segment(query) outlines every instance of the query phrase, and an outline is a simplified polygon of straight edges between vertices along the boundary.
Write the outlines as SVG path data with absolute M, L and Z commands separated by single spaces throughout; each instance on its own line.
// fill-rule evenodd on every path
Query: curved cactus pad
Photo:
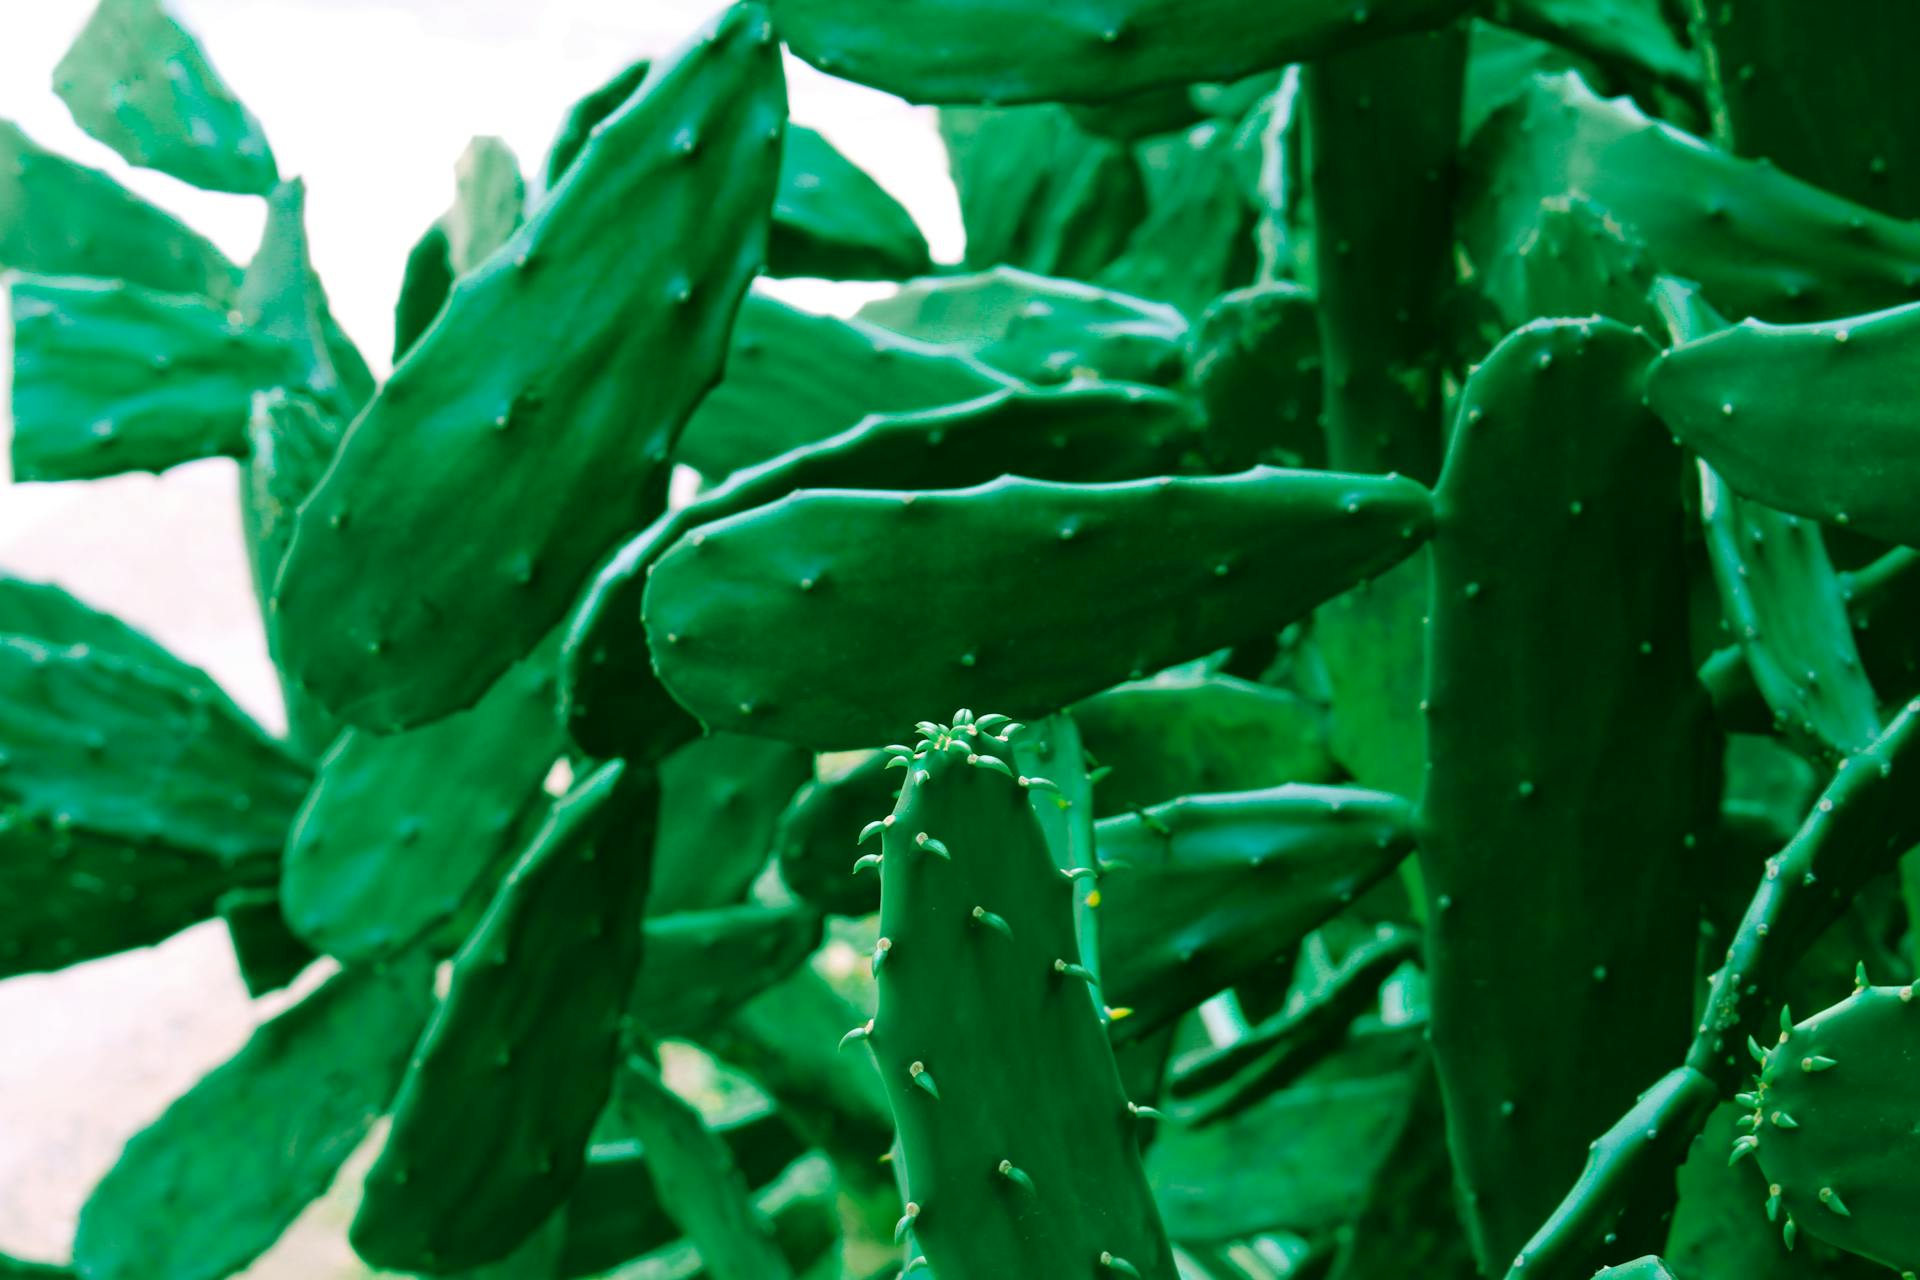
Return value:
M 456 286 L 445 310 L 348 432 L 333 466 L 302 509 L 272 602 L 282 615 L 282 657 L 293 678 L 345 721 L 386 733 L 418 725 L 472 704 L 513 661 L 535 647 L 608 546 L 655 514 L 665 460 L 689 413 L 718 377 L 736 307 L 762 262 L 786 108 L 778 51 L 760 9 L 735 6 L 671 62 L 656 67 L 633 98 L 601 126 L 559 187 L 508 242 Z
M 1426 537 L 1431 521 L 1428 492 L 1407 479 L 1259 469 L 1231 477 L 1074 486 L 1006 478 L 973 489 L 930 493 L 808 491 L 691 533 L 657 561 L 644 596 L 644 618 L 657 669 L 676 699 L 711 726 L 789 738 L 823 748 L 871 745 L 915 706 L 952 694 L 1043 714 L 1100 689 L 1290 623 L 1320 602 L 1401 560 Z
M 1775 326 L 1752 321 L 1674 348 L 1655 365 L 1647 380 L 1648 403 L 1674 433 L 1715 467 L 1735 490 L 1781 510 L 1839 525 L 1898 543 L 1920 544 L 1920 507 L 1912 498 L 1920 483 L 1920 429 L 1911 409 L 1920 391 L 1920 303 L 1863 316 L 1809 325 Z
M 592 1126 L 612 1087 L 621 1005 L 640 957 L 639 919 L 648 879 L 657 794 L 651 776 L 627 778 L 621 762 L 598 769 L 558 803 L 454 962 L 449 993 L 424 1036 L 395 1103 L 394 1129 L 372 1170 L 350 1233 L 356 1253 L 379 1266 L 436 1272 L 454 1271 L 498 1260 L 514 1251 L 564 1200 L 581 1171 Z
M 899 1131 L 898 1161 L 907 1202 L 900 1232 L 910 1231 L 937 1275 L 1102 1277 L 1102 1257 L 1124 1263 L 1120 1275 L 1172 1280 L 1175 1265 L 1139 1159 L 1141 1119 L 1127 1099 L 1077 952 L 1069 880 L 1055 865 L 1028 795 L 1051 781 L 1015 775 L 1007 717 L 957 712 L 952 727 L 926 724 L 918 747 L 909 750 L 904 789 L 892 813 L 874 823 L 881 833 L 881 936 L 874 952 L 879 1010 L 860 1035 L 873 1050 Z

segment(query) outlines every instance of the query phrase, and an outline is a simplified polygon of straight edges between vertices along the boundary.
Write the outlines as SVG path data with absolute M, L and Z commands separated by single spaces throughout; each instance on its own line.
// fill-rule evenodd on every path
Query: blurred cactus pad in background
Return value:
M 321 1196 L 345 1197 L 352 1250 L 381 1273 L 501 1280 L 1395 1280 L 1425 1278 L 1807 1280 L 1920 1270 L 1920 481 L 1920 4 L 1887 0 L 772 0 L 740 3 L 580 96 L 542 158 L 482 137 L 448 170 L 452 199 L 392 282 L 396 343 L 370 363 L 336 320 L 308 250 L 303 181 L 162 0 L 102 0 L 52 77 L 76 124 L 132 164 L 265 205 L 264 235 L 245 264 L 121 185 L 0 121 L 0 258 L 11 316 L 14 479 L 48 485 L 234 458 L 261 625 L 285 699 L 285 734 L 268 733 L 194 665 L 52 584 L 0 578 L 0 978 L 49 973 L 220 921 L 262 1015 L 250 1040 L 138 1131 L 84 1203 L 68 1259 L 0 1261 L 0 1277 L 213 1280 L 247 1271 Z M 966 231 L 964 260 L 937 263 L 915 218 L 822 135 L 788 121 L 787 58 L 936 110 Z M 849 319 L 797 309 L 763 280 L 867 281 L 875 299 Z

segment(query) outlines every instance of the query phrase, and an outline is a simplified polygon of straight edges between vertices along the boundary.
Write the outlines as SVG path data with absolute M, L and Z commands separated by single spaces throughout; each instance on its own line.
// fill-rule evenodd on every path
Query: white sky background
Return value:
M 532 178 L 568 105 L 635 57 L 666 53 L 722 5 L 715 0 L 173 0 L 172 8 L 199 37 L 217 68 L 263 123 L 284 175 L 305 177 L 313 253 L 339 319 L 381 373 L 391 347 L 391 309 L 408 249 L 451 200 L 454 161 L 475 134 L 504 137 Z M 127 1136 L 243 1039 L 256 1014 L 240 990 L 220 927 L 203 926 L 160 948 L 0 985 L 0 1251 L 64 1260 L 79 1202 Z M 249 710 L 277 729 L 281 719 L 243 555 L 232 463 L 215 459 L 156 477 L 0 488 L 0 567 L 29 578 L 56 581 L 95 605 L 127 618 L 220 679 Z M 52 69 L 93 6 L 90 0 L 0 0 L 0 111 L 43 145 L 105 171 L 206 234 L 238 263 L 251 257 L 263 218 L 260 200 L 199 192 L 159 174 L 133 169 L 79 131 L 49 87 Z M 962 243 L 958 212 L 931 112 L 819 74 L 787 59 L 792 118 L 819 129 L 908 206 L 940 260 L 956 260 Z M 789 301 L 842 314 L 885 287 L 786 284 Z

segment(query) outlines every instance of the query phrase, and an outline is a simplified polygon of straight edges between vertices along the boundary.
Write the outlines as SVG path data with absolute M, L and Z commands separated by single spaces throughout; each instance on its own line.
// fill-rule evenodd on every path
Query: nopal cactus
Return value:
M 166 0 L 100 0 L 47 80 L 78 126 L 127 162 L 262 205 L 265 231 L 244 269 L 167 211 L 0 119 L 0 278 L 7 291 L 13 480 L 67 484 L 219 457 L 239 466 L 243 547 L 287 715 L 277 737 L 156 640 L 50 584 L 0 577 L 0 978 L 36 980 L 200 926 L 225 933 L 247 991 L 282 995 L 245 1044 L 130 1140 L 80 1211 L 69 1260 L 0 1260 L 0 1276 L 222 1280 L 330 1222 L 368 1266 L 471 1279 L 1272 1280 L 1278 1276 L 1833 1280 L 1920 1269 L 1912 1194 L 1920 1088 L 1920 763 L 1920 81 L 1905 70 L 1919 19 L 1894 0 L 1810 6 L 1743 0 L 743 0 L 561 104 L 544 158 L 482 136 L 449 163 L 448 201 L 394 278 L 393 370 L 375 370 L 337 321 L 308 245 L 306 186 Z M 820 73 L 929 104 L 967 235 L 960 261 L 936 263 L 916 217 L 822 133 L 789 122 L 782 48 Z M 865 282 L 863 305 L 826 316 L 794 305 L 790 277 Z

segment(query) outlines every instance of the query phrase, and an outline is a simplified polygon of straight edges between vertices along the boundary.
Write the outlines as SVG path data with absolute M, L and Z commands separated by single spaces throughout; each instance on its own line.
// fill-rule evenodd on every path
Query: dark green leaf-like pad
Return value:
M 1602 100 L 1575 74 L 1535 77 L 1525 93 L 1490 117 L 1470 148 L 1461 238 L 1471 260 L 1483 270 L 1515 254 L 1532 235 L 1542 201 L 1580 195 L 1645 245 L 1657 269 L 1700 282 L 1710 300 L 1735 320 L 1754 315 L 1777 321 L 1822 319 L 1906 302 L 1920 285 L 1920 225 L 1887 217 L 1753 161 L 1739 159 L 1644 114 L 1627 99 Z
M 431 975 L 426 964 L 413 959 L 384 970 L 357 970 L 338 975 L 283 1014 L 260 1026 L 237 1055 L 210 1073 L 132 1140 L 82 1208 L 74 1249 L 78 1271 L 92 1280 L 222 1280 L 264 1253 L 311 1200 L 319 1197 L 389 1103 L 431 1005 Z
M 606 122 L 558 188 L 513 238 L 457 287 L 445 311 L 350 430 L 332 467 L 303 508 L 275 591 L 284 660 L 293 678 L 345 721 L 386 733 L 423 724 L 470 705 L 547 631 L 611 542 L 649 520 L 658 507 L 666 460 L 686 417 L 718 376 L 738 300 L 761 264 L 786 109 L 778 53 L 763 11 L 752 5 L 731 8 Z
M 294 380 L 294 365 L 283 345 L 248 331 L 238 315 L 202 297 L 162 294 L 119 281 L 19 278 L 10 285 L 14 338 L 12 458 L 16 479 L 27 481 L 86 479 L 129 471 L 161 471 L 197 458 L 243 455 L 251 397 L 256 390 Z
M 53 73 L 54 87 L 80 127 L 133 164 L 151 168 L 210 191 L 265 195 L 279 181 L 274 158 L 260 125 L 219 76 L 192 35 L 175 20 L 162 0 L 102 0 Z
M 1325 712 L 1293 692 L 1228 676 L 1173 674 L 1120 685 L 1075 705 L 1071 711 L 1087 749 L 1104 772 L 1093 793 L 1096 816 L 1124 814 L 1189 795 L 1257 790 L 1287 783 L 1322 783 L 1334 780 L 1337 767 L 1328 755 Z
M 1433 1037 L 1454 1159 L 1482 1269 L 1506 1266 L 1577 1175 L 1580 1154 L 1604 1118 L 1626 1110 L 1636 1088 L 1676 1061 L 1693 991 L 1694 901 L 1666 890 L 1711 832 L 1718 800 L 1718 745 L 1688 649 L 1681 456 L 1639 398 L 1652 343 L 1612 321 L 1536 322 L 1508 337 L 1465 383 L 1437 505 L 1426 705 L 1430 759 L 1421 811 L 1421 867 L 1426 877 Z
M 563 647 L 562 714 L 575 741 L 590 753 L 650 760 L 682 741 L 694 727 L 659 685 L 640 617 L 642 596 L 651 566 L 682 536 L 716 520 L 772 503 L 797 490 L 827 487 L 942 488 L 981 483 L 1013 471 L 1041 478 L 1080 481 L 1135 478 L 1176 470 L 1191 451 L 1199 428 L 1189 401 L 1171 393 L 1133 386 L 1094 384 L 1049 391 L 1002 391 L 947 407 L 915 413 L 868 416 L 847 430 L 742 471 L 654 524 L 606 561 L 574 608 Z
M 1912 499 L 1920 480 L 1920 430 L 1910 410 L 1920 392 L 1920 303 L 1863 316 L 1807 325 L 1775 326 L 1753 321 L 1677 346 L 1656 364 L 1646 385 L 1649 402 L 1669 428 L 1716 469 L 1735 490 L 1779 509 L 1905 544 L 1920 544 L 1920 507 Z
M 615 1068 L 621 1005 L 641 954 L 640 917 L 647 887 L 657 794 L 652 777 L 625 778 L 625 765 L 615 761 L 594 772 L 558 803 L 454 961 L 449 993 L 429 1026 L 395 1102 L 393 1130 L 372 1170 L 350 1233 L 355 1252 L 379 1266 L 444 1273 L 496 1261 L 515 1250 L 561 1204 L 579 1176 L 595 1118 L 608 1097 Z
M 317 778 L 288 835 L 282 892 L 287 917 L 297 933 L 314 947 L 349 962 L 378 958 L 433 932 L 487 893 L 524 836 L 523 824 L 548 802 L 541 786 L 564 747 L 552 715 L 552 647 L 549 643 L 513 669 L 474 707 L 418 730 L 385 736 L 349 729 L 320 761 Z
M 0 268 L 53 276 L 86 276 L 117 279 L 162 292 L 201 295 L 224 301 L 231 300 L 240 272 L 209 241 L 99 172 L 39 147 L 14 124 L 0 120 Z
M 1256 469 L 1235 477 L 1072 486 L 1006 478 L 974 489 L 928 493 L 809 491 L 697 530 L 656 562 L 645 595 L 644 617 L 657 668 L 673 695 L 710 725 L 831 747 L 867 746 L 935 697 L 1006 706 L 1014 714 L 1044 713 L 1105 687 L 1285 625 L 1315 605 L 1405 557 L 1427 535 L 1429 495 L 1417 484 L 1399 479 Z
M 1098 1277 L 1092 1262 L 1104 1252 L 1124 1259 L 1141 1278 L 1172 1280 L 1176 1269 L 1138 1155 L 1142 1121 L 1130 1110 L 1101 1020 L 1079 967 L 1070 882 L 1058 870 L 1028 796 L 1040 792 L 978 762 L 1013 757 L 1010 741 L 960 714 L 953 729 L 928 724 L 883 835 L 881 938 L 887 958 L 878 975 L 878 1009 L 867 1037 L 900 1132 L 895 1161 L 901 1175 L 907 1225 L 937 1275 Z M 996 913 L 1008 928 L 983 927 L 974 908 Z M 940 839 L 951 854 L 945 859 L 929 852 L 925 839 Z

